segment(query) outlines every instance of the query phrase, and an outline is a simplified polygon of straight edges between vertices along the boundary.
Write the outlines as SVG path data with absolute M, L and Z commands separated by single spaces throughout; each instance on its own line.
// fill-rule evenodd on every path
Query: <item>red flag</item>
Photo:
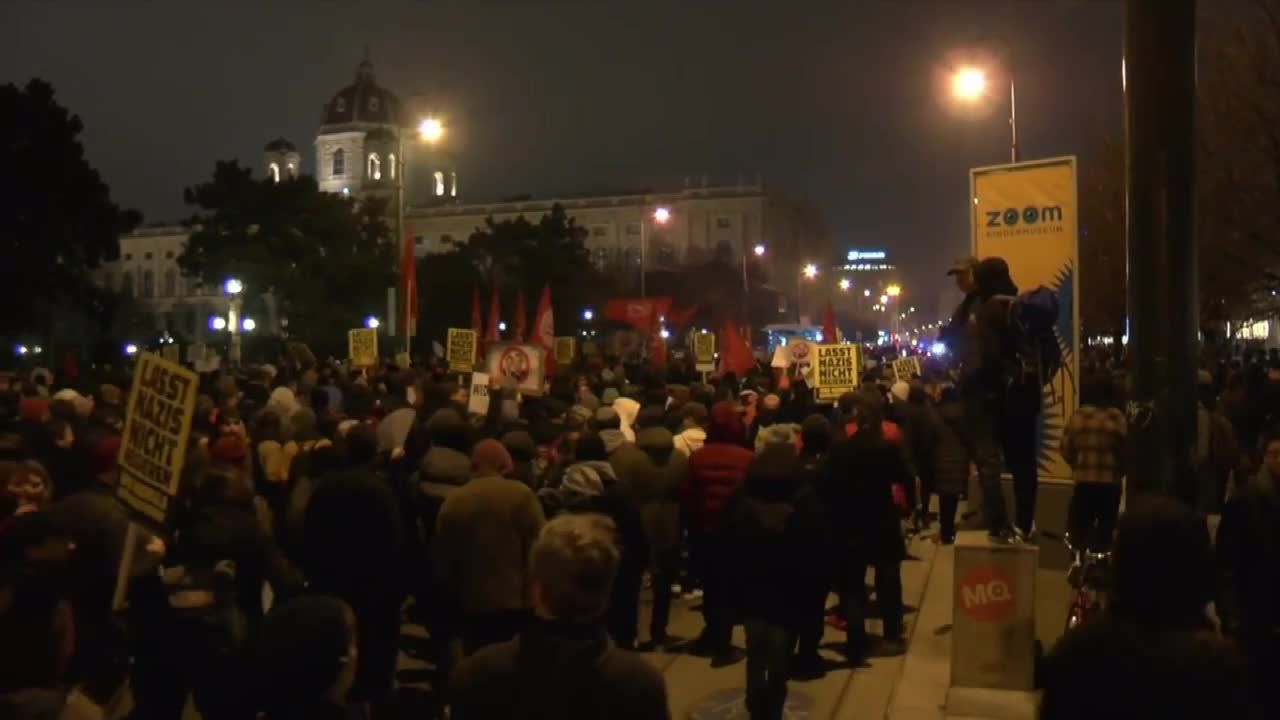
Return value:
M 546 366 L 548 374 L 553 373 L 555 369 L 554 346 L 554 321 L 549 284 L 544 286 L 535 314 L 533 330 L 530 340 L 546 350 Z
M 418 305 L 414 247 L 414 241 L 411 236 L 406 238 L 402 255 L 400 268 L 402 293 L 404 308 L 404 319 L 407 336 L 415 335 L 418 316 Z
M 515 311 L 515 316 L 513 324 L 514 333 L 513 338 L 515 342 L 520 343 L 524 342 L 526 327 L 526 315 L 525 302 L 522 287 L 517 292 Z
M 677 329 L 682 329 L 690 323 L 700 306 L 696 304 L 688 308 L 680 309 L 673 307 L 666 313 L 666 324 L 670 327 Z
M 822 341 L 827 344 L 834 344 L 839 342 L 832 304 L 828 299 L 824 309 L 823 334 Z
M 735 324 L 731 321 L 726 321 L 722 332 L 718 338 L 719 342 L 720 362 L 719 368 L 721 373 L 733 372 L 739 377 L 743 377 L 752 366 L 754 361 L 751 350 L 747 342 L 741 337 Z
M 499 328 L 500 304 L 498 290 L 495 285 L 492 289 L 490 308 L 487 328 L 483 339 L 485 343 L 494 342 L 500 341 Z
M 647 347 L 647 360 L 650 365 L 656 367 L 660 367 L 666 364 L 667 358 L 667 341 L 659 334 L 654 334 L 650 335 Z
M 473 294 L 471 318 L 471 329 L 477 332 L 481 331 L 483 324 L 481 309 L 479 287 L 473 285 Z
M 671 305 L 671 300 L 668 296 L 657 298 L 633 298 L 625 299 L 615 298 L 608 301 L 604 310 L 606 318 L 630 324 L 642 333 L 647 333 L 653 330 L 660 318 L 666 315 Z

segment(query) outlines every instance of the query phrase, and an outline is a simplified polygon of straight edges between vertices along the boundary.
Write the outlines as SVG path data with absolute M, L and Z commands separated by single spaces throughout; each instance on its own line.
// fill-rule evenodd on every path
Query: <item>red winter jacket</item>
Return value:
M 723 400 L 711 408 L 706 442 L 702 448 L 692 453 L 688 460 L 686 477 L 681 489 L 681 500 L 686 529 L 696 532 L 714 531 L 718 528 L 721 516 L 730 498 L 741 487 L 754 454 L 743 446 L 745 431 L 741 420 L 732 403 Z

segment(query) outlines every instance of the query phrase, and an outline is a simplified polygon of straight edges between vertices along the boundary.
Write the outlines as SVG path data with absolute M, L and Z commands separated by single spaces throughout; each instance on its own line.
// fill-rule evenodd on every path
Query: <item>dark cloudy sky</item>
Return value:
M 686 174 L 727 180 L 761 171 L 767 184 L 820 206 L 836 234 L 837 246 L 888 247 L 913 274 L 934 273 L 966 246 L 965 207 L 968 167 L 1003 162 L 1007 156 L 1007 104 L 998 96 L 988 114 L 959 114 L 942 101 L 944 68 L 992 43 L 1006 42 L 1016 61 L 1023 157 L 1078 154 L 1086 164 L 1098 137 L 1120 133 L 1121 4 L 1113 0 L 649 0 L 219 1 L 5 0 L 2 11 L 9 29 L 0 52 L 0 83 L 45 77 L 86 124 L 86 150 L 121 202 L 141 209 L 149 221 L 175 220 L 183 216 L 182 188 L 208 176 L 216 160 L 237 157 L 256 166 L 263 143 L 282 134 L 299 146 L 309 173 L 321 104 L 352 79 L 364 45 L 369 43 L 380 82 L 402 96 L 423 95 L 444 109 L 459 148 L 463 195 L 480 200 L 528 192 L 539 196 L 616 188 L 677 187 Z

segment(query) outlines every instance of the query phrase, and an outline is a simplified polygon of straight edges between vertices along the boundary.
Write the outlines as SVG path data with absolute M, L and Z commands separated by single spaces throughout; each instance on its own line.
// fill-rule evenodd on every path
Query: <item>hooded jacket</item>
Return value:
M 706 444 L 689 456 L 687 477 L 681 491 L 681 505 L 688 529 L 697 532 L 711 532 L 718 528 L 720 518 L 730 498 L 741 486 L 746 476 L 747 469 L 753 458 L 753 453 L 744 447 L 744 429 L 734 405 L 727 400 L 715 404 L 711 410 Z
M 679 489 L 687 473 L 687 457 L 675 451 L 671 433 L 664 428 L 656 427 L 638 431 L 636 445 L 626 447 L 610 456 L 609 462 L 617 473 L 620 492 L 639 509 L 651 547 L 654 553 L 678 549 L 680 545 L 679 502 Z
M 634 427 L 640 408 L 639 402 L 628 397 L 619 397 L 614 402 L 612 406 L 619 418 L 622 433 L 628 442 L 635 442 L 636 436 Z
M 618 720 L 662 720 L 670 717 L 663 676 L 642 657 L 619 649 L 598 626 L 539 620 L 516 639 L 484 648 L 460 663 L 450 680 L 452 716 L 456 720 L 483 720 L 520 717 L 535 720 L 592 720 L 605 717 Z

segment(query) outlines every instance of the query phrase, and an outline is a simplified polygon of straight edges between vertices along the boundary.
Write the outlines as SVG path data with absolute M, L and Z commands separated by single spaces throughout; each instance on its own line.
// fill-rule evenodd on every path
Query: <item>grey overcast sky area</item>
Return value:
M 459 153 L 460 187 L 465 200 L 486 200 L 526 193 L 539 197 L 641 188 L 677 189 L 687 176 L 727 182 L 761 173 L 766 185 L 823 210 L 838 248 L 886 248 L 912 279 L 937 277 L 967 245 L 965 202 L 970 167 L 1006 162 L 1008 154 L 1007 96 L 999 88 L 981 109 L 953 107 L 948 98 L 947 69 L 970 59 L 990 63 L 1000 84 L 1011 56 L 1017 79 L 1019 127 L 1024 159 L 1078 154 L 1084 166 L 1101 139 L 1121 134 L 1121 4 L 1112 0 L 608 0 L 256 1 L 8 0 L 2 7 L 10 30 L 0 51 L 0 83 L 43 77 L 85 122 L 85 148 L 120 203 L 142 210 L 148 222 L 180 220 L 186 213 L 181 190 L 209 176 L 217 160 L 235 158 L 257 167 L 264 143 L 280 135 L 299 146 L 305 172 L 311 172 L 322 103 L 351 81 L 367 44 L 380 82 L 406 100 L 417 96 L 444 115 Z

